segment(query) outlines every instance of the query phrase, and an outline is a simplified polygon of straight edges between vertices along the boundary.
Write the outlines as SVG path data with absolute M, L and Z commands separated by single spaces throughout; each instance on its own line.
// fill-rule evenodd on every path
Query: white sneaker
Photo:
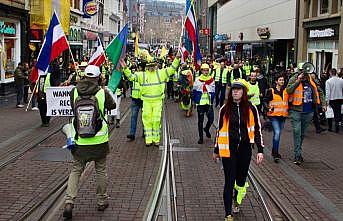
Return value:
M 20 104 L 15 107 L 19 108 L 23 108 L 25 106 L 21 104 Z
M 38 111 L 40 109 L 37 107 L 33 107 L 32 110 L 34 111 Z
M 239 213 L 240 209 L 239 204 L 235 202 L 234 203 L 232 211 L 234 213 Z

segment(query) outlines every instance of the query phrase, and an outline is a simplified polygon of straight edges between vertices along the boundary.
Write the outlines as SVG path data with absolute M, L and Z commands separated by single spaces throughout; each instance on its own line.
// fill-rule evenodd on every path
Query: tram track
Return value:
M 68 181 L 69 173 L 68 173 L 56 182 L 56 184 L 45 194 L 43 196 L 37 203 L 17 219 L 19 221 L 30 220 L 28 221 L 43 220 L 51 220 L 55 214 L 59 212 L 59 209 L 63 206 L 64 200 L 64 194 L 66 190 Z M 80 183 L 82 183 L 87 179 L 91 172 L 94 167 L 94 161 L 87 164 L 85 169 L 80 178 Z M 46 140 L 50 138 L 56 134 L 60 131 L 62 127 L 54 133 L 39 142 L 34 146 L 29 149 L 33 149 Z M 130 112 L 130 106 L 128 106 L 124 113 L 122 119 L 121 117 L 120 123 L 122 124 L 129 114 Z M 109 134 L 111 134 L 115 128 L 113 124 L 110 128 Z M 21 154 L 22 155 L 25 153 Z

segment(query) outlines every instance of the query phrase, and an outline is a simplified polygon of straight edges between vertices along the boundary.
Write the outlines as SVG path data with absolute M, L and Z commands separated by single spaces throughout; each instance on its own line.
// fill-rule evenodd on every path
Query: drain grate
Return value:
M 336 169 L 330 166 L 326 163 L 322 161 L 315 161 L 309 162 L 305 161 L 301 166 L 303 169 L 314 170 L 332 170 Z
M 57 147 L 47 147 L 45 148 L 43 147 L 36 151 L 36 153 L 31 159 L 34 161 L 41 161 L 60 162 L 72 162 L 73 159 L 71 154 L 69 150 L 65 148 Z

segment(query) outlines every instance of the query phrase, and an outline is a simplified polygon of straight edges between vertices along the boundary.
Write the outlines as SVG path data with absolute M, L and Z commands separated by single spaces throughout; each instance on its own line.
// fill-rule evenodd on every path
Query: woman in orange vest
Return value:
M 223 194 L 226 216 L 225 220 L 229 221 L 233 220 L 232 213 L 236 213 L 239 212 L 239 207 L 246 192 L 247 183 L 246 180 L 251 159 L 252 153 L 252 144 L 256 144 L 258 148 L 257 160 L 257 164 L 261 163 L 263 159 L 263 143 L 259 115 L 256 107 L 249 102 L 247 94 L 248 87 L 240 80 L 236 80 L 232 83 L 227 102 L 221 109 L 219 115 L 219 128 L 217 132 L 215 148 L 213 155 L 213 160 L 217 160 L 221 157 L 223 166 L 225 178 L 224 192 Z M 234 197 L 234 210 L 232 211 L 232 200 Z
M 268 110 L 267 115 L 270 119 L 272 124 L 273 130 L 273 140 L 272 157 L 274 158 L 274 162 L 278 163 L 281 156 L 279 153 L 279 145 L 281 133 L 282 129 L 283 129 L 286 118 L 288 115 L 288 95 L 286 91 L 284 86 L 285 80 L 284 75 L 276 75 L 276 83 L 275 87 L 268 89 L 265 99 L 268 103 Z

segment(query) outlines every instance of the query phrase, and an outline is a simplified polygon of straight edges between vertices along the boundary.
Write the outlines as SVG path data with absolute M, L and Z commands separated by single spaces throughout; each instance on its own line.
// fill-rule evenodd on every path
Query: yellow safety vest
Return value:
M 252 104 L 257 105 L 261 104 L 260 103 L 260 90 L 258 84 L 258 83 L 257 81 L 255 85 L 254 83 L 254 85 L 249 82 L 248 81 L 249 85 L 249 90 L 248 94 L 253 94 L 255 95 L 248 100 L 250 100 Z
M 224 68 L 223 70 L 221 82 L 225 84 L 226 82 L 227 84 L 227 75 L 229 71 L 227 68 Z M 215 77 L 215 82 L 219 82 L 220 78 L 220 76 L 221 68 L 217 68 L 216 70 Z
M 97 133 L 94 137 L 87 138 L 83 138 L 79 137 L 80 136 L 75 137 L 75 143 L 80 146 L 85 145 L 95 145 L 105 143 L 109 141 L 108 130 L 108 126 L 105 120 L 107 117 L 104 110 L 105 102 L 105 91 L 101 88 L 96 94 L 95 96 L 97 99 L 99 110 L 104 118 L 102 124 L 102 128 Z M 74 102 L 75 102 L 78 95 L 77 89 L 75 87 L 74 92 Z M 73 129 L 76 131 L 76 128 Z M 73 124 L 74 126 L 74 121 Z

